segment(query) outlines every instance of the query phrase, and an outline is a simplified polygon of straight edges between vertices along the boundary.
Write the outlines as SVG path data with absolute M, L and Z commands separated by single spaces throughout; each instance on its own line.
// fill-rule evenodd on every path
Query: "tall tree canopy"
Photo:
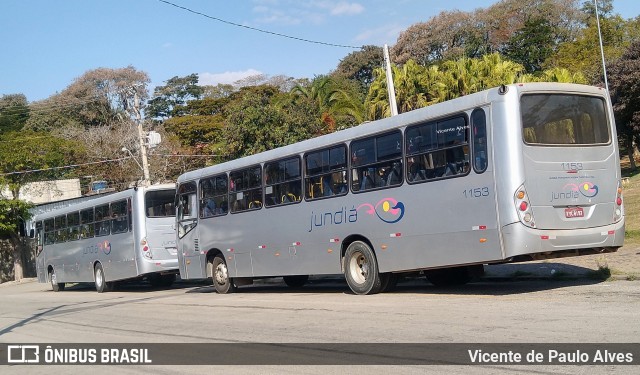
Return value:
M 198 85 L 199 78 L 198 74 L 194 73 L 184 77 L 175 76 L 167 81 L 166 85 L 155 87 L 153 97 L 149 102 L 145 112 L 148 118 L 168 118 L 179 114 L 187 101 L 201 98 L 204 92 L 203 87 Z

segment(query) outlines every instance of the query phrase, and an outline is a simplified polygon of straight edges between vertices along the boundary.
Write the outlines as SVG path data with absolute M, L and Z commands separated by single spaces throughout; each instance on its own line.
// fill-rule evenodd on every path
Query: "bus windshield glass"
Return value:
M 148 217 L 170 217 L 175 216 L 175 189 L 170 189 L 168 190 L 162 190 L 148 191 L 145 196 L 145 210 Z
M 602 98 L 589 96 L 565 94 L 528 94 L 521 97 L 521 108 L 524 140 L 526 144 L 541 145 L 594 145 L 610 143 L 610 135 L 605 108 L 605 103 Z

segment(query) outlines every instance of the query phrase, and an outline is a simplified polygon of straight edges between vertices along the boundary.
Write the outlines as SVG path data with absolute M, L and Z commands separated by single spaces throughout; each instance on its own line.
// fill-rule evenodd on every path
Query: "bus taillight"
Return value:
M 140 243 L 140 244 L 142 248 L 143 254 L 146 258 L 151 259 L 153 258 L 152 253 L 151 255 L 150 249 L 147 242 L 146 238 L 143 238 Z
M 514 195 L 514 202 L 517 209 L 518 215 L 521 222 L 528 227 L 535 228 L 535 224 L 532 211 L 530 205 L 526 191 L 523 184 L 516 191 Z
M 616 205 L 614 211 L 614 222 L 618 222 L 622 218 L 623 214 L 623 209 L 622 205 L 623 201 L 622 196 L 622 188 L 620 180 L 618 183 L 618 187 L 616 191 L 617 195 L 616 196 Z

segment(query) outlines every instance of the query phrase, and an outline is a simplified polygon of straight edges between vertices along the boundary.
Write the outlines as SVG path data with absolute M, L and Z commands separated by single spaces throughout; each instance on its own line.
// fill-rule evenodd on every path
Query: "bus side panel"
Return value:
M 98 258 L 101 262 L 105 273 L 105 277 L 107 281 L 121 280 L 138 276 L 136 260 L 136 245 L 133 238 L 130 233 L 123 233 L 109 236 L 110 240 L 104 240 L 100 245 L 100 252 Z

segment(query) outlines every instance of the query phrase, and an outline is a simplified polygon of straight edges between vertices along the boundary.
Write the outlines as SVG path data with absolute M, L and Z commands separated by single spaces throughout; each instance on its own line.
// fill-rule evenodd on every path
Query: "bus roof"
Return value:
M 434 119 L 465 110 L 475 108 L 496 100 L 501 100 L 497 87 L 400 114 L 399 115 L 361 124 L 357 126 L 274 149 L 215 165 L 187 172 L 179 176 L 177 182 L 192 181 L 203 177 L 262 163 L 268 161 L 317 149 L 339 143 L 348 142 L 354 139 L 391 129 L 398 128 L 421 122 L 427 119 Z M 571 91 L 588 92 L 603 95 L 604 89 L 584 85 L 561 83 L 524 83 L 508 85 L 507 89 L 513 89 L 517 92 L 530 91 Z

